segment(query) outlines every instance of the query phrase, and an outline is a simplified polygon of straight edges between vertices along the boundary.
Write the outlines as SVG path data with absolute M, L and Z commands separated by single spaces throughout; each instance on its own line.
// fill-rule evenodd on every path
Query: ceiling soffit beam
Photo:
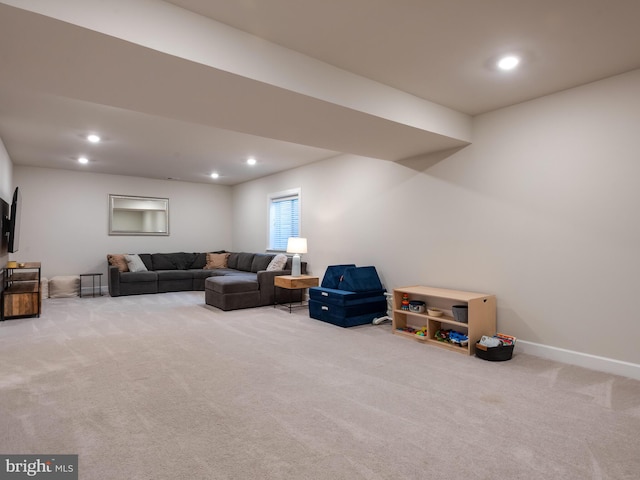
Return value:
M 152 0 L 134 2 L 124 1 L 71 0 L 56 2 L 32 0 L 28 5 L 29 10 L 45 16 L 34 15 L 3 7 L 1 42 L 21 51 L 8 55 L 2 70 L 12 72 L 17 83 L 56 94 L 297 143 L 392 160 L 466 144 L 471 141 L 471 117 L 318 61 L 169 4 Z M 42 42 L 55 37 L 57 50 L 45 52 Z M 23 8 L 25 2 L 4 0 L 0 2 Z M 40 32 L 36 35 L 25 34 L 25 21 L 30 23 L 29 32 Z M 108 59 L 116 59 L 118 68 L 104 71 L 114 64 Z M 46 16 L 63 21 L 57 23 Z

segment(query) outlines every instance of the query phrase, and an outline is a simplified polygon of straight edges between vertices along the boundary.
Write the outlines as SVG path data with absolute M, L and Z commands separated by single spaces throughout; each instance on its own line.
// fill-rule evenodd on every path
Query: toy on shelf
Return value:
M 405 327 L 399 328 L 397 329 L 401 331 L 407 333 L 415 334 L 417 330 L 416 329 L 412 327 L 407 326 Z
M 401 306 L 401 310 L 409 311 L 409 295 L 406 293 L 405 292 L 402 296 Z
M 460 332 L 452 330 L 447 330 L 441 329 L 435 332 L 435 339 L 442 342 L 454 344 L 459 345 L 464 347 L 468 345 L 468 336 Z
M 423 327 L 415 331 L 415 335 L 420 336 L 418 337 L 426 338 L 427 336 L 427 327 Z

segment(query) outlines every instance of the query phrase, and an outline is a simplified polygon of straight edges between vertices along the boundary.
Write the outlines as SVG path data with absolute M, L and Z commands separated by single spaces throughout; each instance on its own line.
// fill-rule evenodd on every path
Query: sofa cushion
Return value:
M 216 276 L 207 278 L 205 282 L 205 289 L 214 291 L 221 294 L 253 292 L 259 290 L 257 279 L 246 276 Z
M 238 270 L 249 272 L 251 271 L 251 268 L 255 254 L 256 253 L 252 253 L 242 252 L 238 254 L 238 263 L 235 268 Z M 234 267 L 229 267 L 232 268 Z
M 228 268 L 232 269 L 236 269 L 238 264 L 239 255 L 241 255 L 238 253 L 230 253 L 229 258 L 228 256 L 227 262 Z
M 194 262 L 196 255 L 195 253 L 177 252 L 179 253 L 156 253 L 151 255 L 153 270 L 184 270 L 190 267 Z
M 153 270 L 164 270 L 177 269 L 176 265 L 170 261 L 169 254 L 155 253 L 151 255 Z
M 157 282 L 158 278 L 158 274 L 154 271 L 148 271 L 144 272 L 132 272 L 120 273 L 120 282 L 123 283 L 152 282 Z
M 211 271 L 216 273 L 220 271 L 220 276 L 243 276 L 255 279 L 256 277 L 257 279 L 257 274 L 252 272 L 248 272 L 232 269 L 217 269 Z
M 207 274 L 204 278 L 212 276 L 223 276 L 229 274 L 229 272 L 236 272 L 238 271 L 234 270 L 219 268 L 221 269 L 203 269 L 202 271 L 207 273 Z
M 192 269 L 203 269 L 206 264 L 206 253 L 196 253 L 195 256 L 194 260 L 190 266 L 187 268 Z
M 255 254 L 252 262 L 250 272 L 256 273 L 259 271 L 266 270 L 274 256 L 273 254 Z
M 143 254 L 138 254 L 138 255 L 145 265 L 149 271 L 153 270 L 153 265 L 152 261 L 151 254 L 145 253 Z
M 160 270 L 156 272 L 160 281 L 169 280 L 175 280 L 192 279 L 193 277 L 191 271 L 187 270 Z
M 191 269 L 189 270 L 188 270 L 194 279 L 205 279 L 216 274 L 216 270 L 196 269 Z
M 191 268 L 192 263 L 193 264 L 196 257 L 196 253 L 188 252 L 180 252 L 182 253 L 173 254 L 172 257 L 174 260 L 175 264 L 178 269 L 185 270 Z

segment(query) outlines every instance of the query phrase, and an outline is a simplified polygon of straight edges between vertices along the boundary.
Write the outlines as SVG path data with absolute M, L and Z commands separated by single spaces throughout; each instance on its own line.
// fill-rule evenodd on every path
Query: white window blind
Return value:
M 286 251 L 288 237 L 298 237 L 300 221 L 299 194 L 294 193 L 281 196 L 275 196 L 270 199 L 270 243 L 269 248 L 272 250 Z

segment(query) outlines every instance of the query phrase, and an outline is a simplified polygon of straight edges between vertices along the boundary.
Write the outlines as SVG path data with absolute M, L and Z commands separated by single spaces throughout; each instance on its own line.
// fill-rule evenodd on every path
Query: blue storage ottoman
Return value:
M 328 267 L 321 287 L 313 287 L 309 289 L 309 307 L 310 317 L 319 320 L 343 327 L 349 327 L 371 323 L 373 319 L 386 315 L 387 303 L 383 288 L 375 267 L 356 267 L 352 265 L 337 265 Z

